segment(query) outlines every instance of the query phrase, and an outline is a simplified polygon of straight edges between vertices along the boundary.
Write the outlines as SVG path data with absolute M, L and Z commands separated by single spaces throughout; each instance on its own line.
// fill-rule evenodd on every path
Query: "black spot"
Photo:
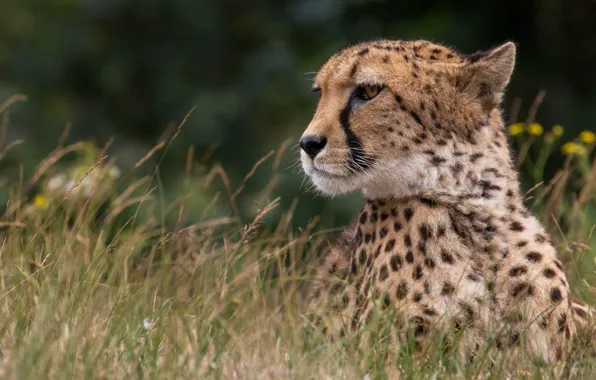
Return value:
M 365 249 L 361 249 L 359 257 L 359 261 L 362 265 L 366 260 L 367 256 L 366 250 Z
M 554 262 L 555 264 L 559 270 L 562 270 L 562 265 L 560 261 L 556 261 Z
M 369 243 L 371 239 L 371 235 L 370 233 L 366 233 L 364 239 L 365 243 Z
M 368 216 L 367 212 L 362 212 L 359 219 L 359 222 L 362 224 L 366 223 Z
M 378 248 L 376 249 L 375 250 L 375 260 L 378 256 L 379 258 L 379 254 L 381 253 L 381 247 L 380 245 L 376 247 Z
M 489 292 L 493 292 L 495 288 L 495 282 L 493 281 L 488 281 L 486 284 L 487 289 Z
M 515 245 L 520 248 L 525 246 L 529 243 L 526 241 L 520 241 Z
M 432 237 L 432 229 L 428 224 L 424 223 L 422 223 L 419 227 L 419 232 L 421 239 L 426 240 L 427 240 Z
M 470 162 L 473 163 L 477 160 L 483 156 L 483 154 L 481 153 L 475 153 L 470 156 Z
M 535 242 L 540 243 L 545 243 L 547 241 L 547 237 L 544 235 L 540 234 L 536 234 L 535 238 Z
M 424 282 L 424 289 L 425 293 L 430 295 L 431 291 L 430 284 L 428 280 Z
M 388 219 L 389 215 L 387 213 L 383 212 L 384 213 L 381 213 L 380 217 L 381 221 L 384 221 Z
M 386 237 L 388 233 L 388 231 L 387 227 L 383 227 L 380 229 L 379 236 L 382 239 Z
M 425 335 L 427 331 L 428 325 L 428 323 L 421 317 L 417 316 L 411 319 L 410 318 L 410 322 L 413 326 L 414 334 L 415 337 L 419 337 Z
M 405 257 L 407 262 L 409 263 L 413 263 L 414 259 L 412 251 L 408 251 Z
M 330 274 L 334 274 L 336 272 L 337 268 L 337 262 L 334 262 L 330 268 L 329 267 L 328 273 Z
M 395 98 L 398 104 L 401 104 L 403 99 L 402 98 L 400 95 L 395 95 Z
M 420 292 L 416 292 L 413 297 L 413 301 L 418 303 L 419 302 L 422 300 L 423 296 Z
M 513 331 L 511 335 L 511 344 L 515 345 L 520 343 L 519 341 L 520 335 L 519 331 Z
M 393 255 L 390 260 L 390 265 L 392 269 L 394 272 L 399 270 L 403 263 L 401 256 L 397 255 Z
M 379 273 L 379 277 L 378 275 L 379 281 L 384 281 L 388 276 L 388 269 L 386 265 L 385 264 L 380 268 Z
M 385 63 L 388 63 L 390 58 L 389 57 L 388 55 L 385 55 L 382 60 L 384 64 Z
M 386 243 L 385 248 L 385 252 L 389 252 L 390 251 L 394 248 L 395 244 L 395 239 L 391 239 Z
M 527 268 L 524 266 L 519 266 L 514 268 L 513 268 L 509 271 L 509 275 L 512 277 L 517 277 L 527 273 Z
M 409 291 L 408 286 L 405 282 L 401 282 L 397 287 L 396 296 L 399 300 L 403 300 L 407 295 Z
M 474 282 L 480 282 L 480 278 L 476 275 L 471 273 L 469 274 L 468 274 L 466 278 L 471 281 Z
M 474 310 L 471 305 L 465 302 L 460 301 L 459 304 L 466 319 L 466 322 L 469 323 L 473 322 L 473 321 L 475 314 Z
M 445 263 L 449 264 L 453 264 L 454 263 L 454 259 L 452 255 L 450 253 L 443 249 L 441 252 L 441 260 Z
M 419 265 L 417 265 L 414 270 L 413 273 L 413 278 L 416 280 L 418 280 L 422 278 L 423 276 L 423 268 Z
M 559 288 L 552 288 L 550 294 L 551 300 L 556 303 L 558 303 L 563 299 L 562 294 Z
M 444 236 L 446 232 L 446 227 L 443 225 L 439 225 L 437 232 L 437 236 L 440 237 Z
M 431 164 L 435 166 L 438 166 L 446 162 L 447 160 L 444 158 L 438 156 L 434 156 L 431 160 Z
M 525 229 L 521 223 L 517 221 L 515 221 L 510 224 L 510 230 L 520 232 L 524 230 Z
M 433 200 L 428 198 L 422 197 L 424 198 L 420 198 L 420 202 L 426 206 L 432 208 L 436 207 L 436 202 Z
M 558 320 L 558 324 L 559 332 L 563 332 L 567 326 L 567 316 L 566 314 L 562 314 L 559 318 Z
M 536 252 L 532 251 L 534 252 L 529 252 L 526 256 L 527 260 L 536 263 L 541 261 L 542 257 L 542 256 L 540 253 Z
M 552 278 L 556 276 L 556 272 L 552 269 L 551 268 L 547 268 L 543 270 L 543 275 L 548 278 Z
M 377 222 L 378 218 L 378 215 L 376 211 L 372 213 L 370 219 L 371 223 L 373 223 Z
M 411 239 L 410 234 L 405 234 L 404 239 L 404 243 L 406 247 L 410 247 L 412 246 L 412 242 Z
M 399 222 L 395 222 L 393 226 L 394 227 L 394 231 L 397 232 L 401 230 L 402 228 L 402 224 Z
M 414 214 L 414 213 L 413 209 L 412 209 L 408 207 L 408 209 L 407 207 L 404 212 L 404 216 L 408 222 L 409 221 L 410 221 Z
M 516 297 L 519 295 L 524 294 L 533 295 L 534 291 L 534 289 L 529 283 L 525 282 L 522 282 L 517 284 L 512 288 L 511 293 L 512 297 Z
M 540 315 L 539 322 L 538 320 L 540 326 L 543 328 L 546 328 L 548 326 L 548 322 L 547 318 L 543 315 L 541 317 Z
M 434 269 L 435 267 L 435 263 L 431 256 L 427 256 L 425 260 L 425 265 L 430 269 Z
M 358 52 L 358 55 L 362 56 L 366 55 L 369 51 L 369 48 L 366 48 L 362 49 L 362 50 Z
M 357 245 L 360 245 L 362 242 L 362 233 L 360 228 L 358 228 L 356 233 L 355 236 L 355 241 Z

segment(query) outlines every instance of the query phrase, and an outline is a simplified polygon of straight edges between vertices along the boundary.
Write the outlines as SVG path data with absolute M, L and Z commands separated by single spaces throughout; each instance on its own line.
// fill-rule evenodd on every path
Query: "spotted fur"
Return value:
M 377 306 L 399 310 L 398 324 L 405 335 L 411 332 L 418 343 L 422 345 L 431 325 L 463 331 L 459 350 L 469 359 L 489 336 L 497 335 L 496 347 L 500 350 L 519 349 L 550 364 L 565 355 L 578 328 L 590 318 L 589 308 L 571 301 L 567 279 L 548 234 L 522 203 L 517 171 L 512 161 L 500 108 L 501 98 L 512 73 L 515 59 L 515 44 L 509 43 L 485 52 L 463 55 L 449 48 L 425 41 L 390 41 L 382 40 L 351 46 L 333 55 L 317 74 L 313 88 L 322 92 L 318 108 L 303 136 L 325 137 L 325 147 L 314 154 L 303 153 L 301 158 L 304 170 L 321 192 L 334 195 L 360 190 L 366 198 L 366 205 L 317 270 L 311 293 L 311 305 L 329 335 L 336 336 L 354 331 L 365 325 Z M 373 99 L 364 100 L 355 97 L 355 91 L 366 86 L 381 89 Z

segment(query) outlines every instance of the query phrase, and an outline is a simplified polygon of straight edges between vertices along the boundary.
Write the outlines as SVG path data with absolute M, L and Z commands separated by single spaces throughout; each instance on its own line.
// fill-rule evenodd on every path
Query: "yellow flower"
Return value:
M 48 204 L 46 197 L 38 194 L 38 195 L 35 196 L 33 201 L 35 206 L 43 209 L 47 208 Z
M 551 131 L 555 137 L 560 137 L 563 135 L 564 131 L 563 127 L 560 125 L 555 125 L 554 127 L 553 125 L 552 131 Z
M 565 155 L 570 155 L 583 156 L 586 152 L 586 150 L 584 146 L 573 142 L 566 142 L 562 147 L 562 153 Z
M 584 143 L 589 144 L 593 143 L 595 141 L 596 137 L 594 133 L 592 131 L 584 130 L 579 135 L 580 138 Z
M 524 132 L 525 128 L 525 124 L 523 123 L 516 123 L 509 126 L 509 133 L 513 136 L 519 135 L 520 134 Z
M 532 135 L 538 136 L 542 135 L 543 131 L 543 127 L 538 123 L 532 123 L 528 125 L 528 132 Z

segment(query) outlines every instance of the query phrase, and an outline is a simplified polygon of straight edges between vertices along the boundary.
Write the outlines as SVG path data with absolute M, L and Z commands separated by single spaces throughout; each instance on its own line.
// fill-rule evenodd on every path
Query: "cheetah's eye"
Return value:
M 362 85 L 357 87 L 354 91 L 354 97 L 361 100 L 370 100 L 377 96 L 377 95 L 382 91 L 383 87 L 379 85 Z

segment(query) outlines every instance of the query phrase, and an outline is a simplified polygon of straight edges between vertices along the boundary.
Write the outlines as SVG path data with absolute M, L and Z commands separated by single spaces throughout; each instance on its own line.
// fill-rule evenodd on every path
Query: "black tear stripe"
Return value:
M 374 158 L 364 152 L 364 148 L 358 136 L 352 131 L 349 120 L 351 111 L 352 95 L 343 109 L 340 113 L 339 118 L 340 123 L 346 134 L 346 139 L 349 149 L 349 167 L 355 172 L 362 172 L 371 167 L 374 161 Z

